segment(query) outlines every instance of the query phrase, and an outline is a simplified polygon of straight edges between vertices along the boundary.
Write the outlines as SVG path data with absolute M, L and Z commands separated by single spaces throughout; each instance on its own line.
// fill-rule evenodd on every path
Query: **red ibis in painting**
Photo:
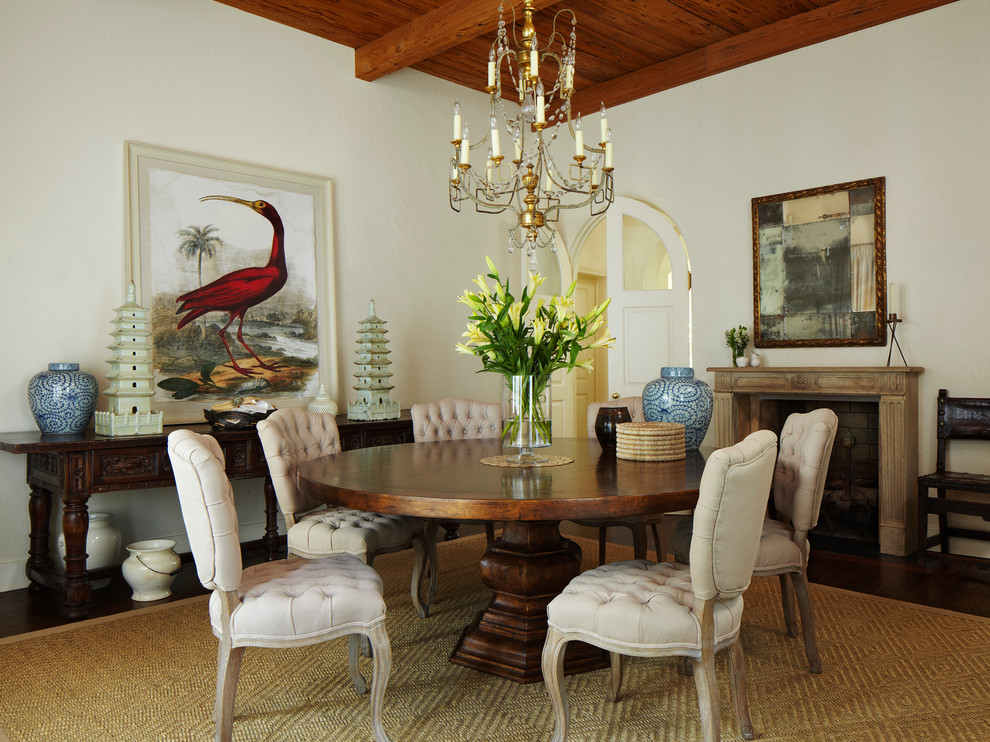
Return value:
M 268 219 L 274 229 L 270 258 L 265 266 L 240 269 L 226 274 L 206 285 L 177 297 L 176 301 L 181 303 L 176 313 L 189 312 L 177 322 L 177 329 L 210 312 L 226 312 L 229 321 L 217 332 L 229 355 L 233 369 L 246 376 L 251 376 L 259 371 L 245 369 L 238 365 L 232 353 L 226 337 L 226 331 L 236 319 L 238 323 L 236 338 L 257 362 L 259 367 L 276 371 L 278 367 L 265 363 L 244 340 L 242 333 L 245 311 L 275 295 L 286 283 L 287 271 L 284 247 L 284 227 L 277 210 L 268 202 L 261 200 L 249 201 L 229 196 L 214 195 L 203 197 L 200 201 L 221 200 L 233 202 L 250 208 Z

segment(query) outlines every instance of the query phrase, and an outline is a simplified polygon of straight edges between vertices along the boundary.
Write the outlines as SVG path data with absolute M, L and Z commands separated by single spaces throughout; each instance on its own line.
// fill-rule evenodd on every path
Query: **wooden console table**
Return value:
M 915 551 L 918 441 L 918 377 L 925 370 L 921 367 L 778 367 L 708 368 L 714 375 L 714 420 L 715 446 L 730 446 L 756 429 L 772 427 L 776 418 L 775 400 L 785 398 L 826 399 L 833 398 L 866 398 L 878 401 L 879 423 L 879 539 L 881 553 L 904 556 Z
M 166 449 L 167 434 L 181 427 L 213 435 L 224 451 L 227 475 L 233 480 L 264 478 L 266 524 L 263 542 L 269 559 L 277 559 L 281 548 L 277 523 L 277 503 L 260 442 L 255 429 L 213 431 L 207 423 L 167 427 L 161 435 L 105 437 L 88 430 L 79 435 L 42 435 L 39 431 L 0 433 L 0 451 L 27 455 L 26 478 L 29 488 L 30 537 L 26 573 L 31 582 L 30 589 L 39 590 L 46 587 L 63 591 L 63 612 L 66 618 L 77 619 L 86 617 L 92 592 L 86 565 L 85 547 L 88 529 L 88 499 L 94 493 L 175 486 Z M 413 441 L 412 422 L 407 410 L 399 418 L 385 421 L 359 422 L 346 420 L 346 415 L 338 415 L 337 420 L 343 450 Z M 53 562 L 50 549 L 50 524 L 53 496 L 60 497 L 63 503 L 62 527 L 66 544 L 64 576 Z

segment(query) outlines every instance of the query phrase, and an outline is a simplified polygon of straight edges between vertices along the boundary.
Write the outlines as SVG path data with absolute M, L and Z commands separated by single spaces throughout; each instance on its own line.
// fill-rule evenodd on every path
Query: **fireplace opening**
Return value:
M 776 401 L 779 433 L 789 413 L 805 413 L 823 406 L 832 409 L 838 415 L 838 427 L 829 465 L 817 527 L 808 535 L 813 549 L 879 557 L 879 406 L 877 401 L 859 399 L 850 401 L 832 400 L 788 399 Z

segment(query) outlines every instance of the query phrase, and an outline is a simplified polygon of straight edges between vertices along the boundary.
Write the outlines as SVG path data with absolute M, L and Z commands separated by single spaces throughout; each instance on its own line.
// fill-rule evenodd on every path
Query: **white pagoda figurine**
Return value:
M 358 393 L 358 402 L 348 402 L 347 418 L 353 420 L 383 420 L 400 418 L 400 404 L 389 399 L 389 390 L 395 387 L 388 382 L 392 374 L 387 368 L 391 363 L 387 357 L 390 352 L 385 347 L 388 341 L 384 337 L 387 332 L 384 328 L 385 321 L 378 318 L 375 312 L 375 302 L 371 300 L 369 306 L 369 316 L 360 322 L 356 365 L 359 369 L 354 375 L 360 382 L 353 387 Z
M 117 436 L 148 434 L 161 434 L 163 429 L 163 413 L 149 409 L 154 392 L 151 364 L 151 335 L 149 310 L 137 304 L 135 287 L 132 281 L 128 289 L 126 303 L 115 309 L 114 330 L 111 334 L 115 341 L 109 347 L 113 356 L 108 360 L 112 371 L 105 377 L 111 382 L 105 394 L 109 399 L 109 410 L 95 412 L 95 432 L 100 435 Z

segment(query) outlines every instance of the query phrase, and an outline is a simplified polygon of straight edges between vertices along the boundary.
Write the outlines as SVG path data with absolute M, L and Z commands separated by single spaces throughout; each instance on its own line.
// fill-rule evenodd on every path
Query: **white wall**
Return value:
M 464 314 L 455 299 L 491 256 L 507 271 L 503 219 L 450 212 L 445 196 L 450 105 L 458 96 L 471 123 L 485 119 L 485 97 L 408 70 L 370 84 L 353 79 L 353 51 L 207 0 L 48 0 L 42 4 L 0 0 L 0 101 L 0 243 L 5 263 L 0 279 L 0 306 L 5 317 L 0 429 L 11 432 L 35 427 L 24 396 L 27 381 L 51 361 L 70 361 L 103 378 L 112 311 L 124 298 L 123 141 L 133 140 L 333 178 L 341 400 L 355 397 L 349 386 L 354 335 L 371 297 L 388 325 L 396 398 L 403 405 L 451 394 L 497 398 L 494 380 L 475 375 L 478 363 L 451 350 L 463 329 Z M 990 26 L 990 3 L 963 1 L 759 63 L 612 109 L 617 192 L 658 204 L 677 222 L 688 243 L 694 271 L 695 369 L 726 364 L 723 329 L 752 322 L 750 201 L 751 197 L 881 175 L 887 178 L 887 278 L 903 286 L 900 337 L 909 362 L 923 367 L 920 469 L 932 466 L 935 392 L 941 386 L 958 395 L 990 396 L 981 375 L 990 358 L 981 323 L 990 308 L 983 286 L 989 261 L 982 221 L 990 112 L 986 83 L 990 53 L 981 37 Z M 0 590 L 23 586 L 28 526 L 23 456 L 0 455 Z M 173 491 L 96 495 L 89 506 L 116 513 L 126 540 L 183 533 Z M 769 350 L 764 357 L 772 365 L 878 365 L 886 361 L 886 349 Z M 259 515 L 247 528 L 259 528 L 261 507 L 256 484 L 238 490 Z M 579 223 L 562 225 L 564 241 L 577 235 Z
M 450 394 L 498 399 L 496 380 L 477 374 L 478 362 L 455 352 L 467 315 L 456 299 L 491 254 L 504 272 L 511 264 L 504 248 L 505 219 L 451 212 L 447 204 L 450 117 L 454 98 L 459 96 L 467 121 L 486 121 L 487 97 L 408 70 L 371 84 L 354 79 L 352 50 L 207 0 L 48 0 L 36 3 L 0 0 L 0 142 L 0 244 L 5 265 L 0 274 L 0 307 L 6 318 L 0 379 L 0 431 L 35 429 L 25 396 L 27 381 L 51 361 L 73 361 L 105 382 L 113 308 L 122 304 L 126 288 L 124 218 L 124 141 L 130 140 L 325 176 L 333 179 L 337 284 L 335 296 L 339 342 L 338 401 L 355 398 L 352 375 L 356 332 L 372 297 L 389 333 L 395 399 L 404 406 Z M 0 590 L 23 586 L 28 528 L 25 457 L 0 453 Z M 126 540 L 184 535 L 174 490 L 93 496 L 89 508 L 113 512 Z M 243 532 L 258 534 L 264 518 L 258 482 L 238 485 Z
M 982 0 L 962 1 L 748 66 L 615 108 L 608 113 L 614 137 L 617 192 L 658 205 L 678 223 L 688 246 L 693 272 L 694 365 L 698 376 L 712 382 L 705 367 L 729 365 L 730 353 L 724 344 L 724 330 L 737 324 L 753 327 L 751 198 L 877 176 L 886 177 L 886 232 L 887 278 L 899 286 L 901 323 L 897 336 L 909 364 L 926 368 L 921 378 L 919 473 L 934 469 L 935 400 L 939 387 L 956 396 L 990 396 L 986 375 L 990 346 L 984 340 L 990 297 L 986 287 L 990 258 L 983 217 L 987 210 L 986 174 L 990 171 L 990 51 L 985 40 L 990 24 L 990 4 Z M 845 366 L 886 364 L 887 348 L 760 350 L 763 361 L 772 366 Z M 990 472 L 985 444 L 961 445 L 952 464 L 964 470 Z

